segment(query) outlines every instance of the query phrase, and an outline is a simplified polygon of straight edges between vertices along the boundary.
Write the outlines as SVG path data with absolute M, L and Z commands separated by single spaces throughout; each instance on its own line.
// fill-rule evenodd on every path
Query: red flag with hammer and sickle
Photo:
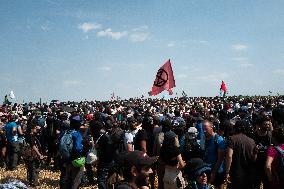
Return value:
M 172 92 L 172 88 L 176 87 L 173 72 L 170 60 L 168 60 L 158 71 L 156 75 L 156 78 L 152 87 L 152 91 L 149 92 L 149 95 L 152 96 L 158 95 L 160 93 L 165 90 L 167 90 L 171 96 L 173 94 Z

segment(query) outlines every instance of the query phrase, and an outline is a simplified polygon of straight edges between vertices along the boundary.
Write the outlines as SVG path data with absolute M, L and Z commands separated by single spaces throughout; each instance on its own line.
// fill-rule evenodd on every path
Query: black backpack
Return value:
M 280 184 L 282 187 L 283 189 L 284 187 L 284 150 L 282 150 L 279 146 L 275 146 L 275 148 L 278 152 L 280 156 L 279 155 L 279 160 L 277 170 L 279 180 Z
M 111 140 L 116 153 L 117 154 L 119 154 L 123 152 L 127 151 L 125 146 L 124 143 L 125 131 L 120 128 L 115 128 L 110 134 Z
M 187 161 L 192 158 L 203 158 L 203 152 L 201 148 L 200 143 L 199 145 L 196 138 L 192 138 L 190 137 L 190 133 L 186 132 L 188 133 L 185 133 L 185 138 L 183 152 L 183 158 Z

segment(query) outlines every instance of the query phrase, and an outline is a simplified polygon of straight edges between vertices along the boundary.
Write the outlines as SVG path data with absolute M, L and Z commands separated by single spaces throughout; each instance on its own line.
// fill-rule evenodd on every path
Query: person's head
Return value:
M 34 124 L 32 124 L 30 128 L 30 130 L 31 134 L 35 134 L 39 132 L 40 128 L 38 125 Z
M 146 130 L 149 130 L 153 129 L 153 125 L 154 127 L 153 122 L 153 118 L 150 116 L 145 116 L 143 119 L 142 124 L 142 128 Z
M 127 119 L 127 123 L 130 130 L 135 130 L 137 127 L 137 121 L 134 117 L 130 117 Z
M 272 140 L 273 144 L 277 145 L 282 144 L 284 143 L 284 128 L 280 127 L 282 128 L 277 128 L 272 131 Z
M 135 184 L 138 188 L 142 186 L 149 186 L 150 182 L 149 181 L 149 177 L 151 173 L 153 173 L 151 166 L 157 161 L 157 157 L 150 157 L 145 153 L 141 151 L 134 151 L 124 154 L 120 159 L 120 164 L 122 165 L 123 169 L 123 176 L 126 181 Z
M 236 134 L 237 134 L 241 133 L 246 134 L 247 129 L 248 131 L 249 125 L 248 121 L 244 120 L 239 120 L 237 121 L 236 122 L 234 126 L 234 130 Z
M 175 109 L 174 112 L 175 117 L 180 117 L 181 116 L 180 111 L 181 110 Z
M 36 110 L 38 111 L 35 111 L 35 117 L 37 118 L 41 116 L 42 115 L 40 110 Z
M 198 134 L 198 129 L 197 131 L 196 127 L 189 127 L 187 131 L 189 135 L 189 139 L 196 139 L 196 138 Z
M 203 128 L 204 132 L 206 138 L 212 138 L 214 135 L 213 123 L 208 120 L 204 120 L 202 123 Z
M 64 113 L 60 114 L 60 119 L 63 120 L 67 120 L 68 118 L 68 114 L 67 113 Z
M 263 131 L 264 132 L 268 131 L 272 129 L 271 127 L 272 125 L 270 117 L 265 115 L 261 115 L 263 116 L 260 116 L 259 124 L 258 127 L 259 125 L 259 130 Z
M 79 128 L 80 128 L 82 124 L 82 120 L 80 116 L 78 115 L 74 115 L 76 116 L 71 117 L 70 122 L 70 126 L 72 129 L 79 130 Z
M 204 163 L 202 159 L 198 158 L 193 158 L 188 161 L 184 170 L 185 175 L 188 179 L 190 181 L 196 181 L 198 184 L 203 185 L 207 184 L 210 178 L 211 169 L 210 165 Z
M 160 120 L 158 116 L 153 116 L 153 124 L 156 125 L 160 125 Z
M 166 148 L 172 146 L 177 146 L 177 147 L 179 146 L 178 137 L 173 131 L 169 131 L 165 133 L 164 136 L 163 146 L 161 147 Z
M 276 127 L 284 126 L 284 108 L 276 108 L 278 109 L 274 109 L 272 112 L 273 126 L 273 127 L 278 128 Z
M 104 125 L 104 123 L 100 121 L 95 121 L 93 125 L 93 127 L 95 127 L 97 131 L 99 131 L 98 135 L 100 133 L 102 133 L 106 131 Z
M 7 116 L 3 115 L 2 114 L 1 121 L 1 122 L 5 124 L 9 121 L 8 120 Z
M 162 126 L 162 132 L 164 133 L 170 131 L 171 127 L 171 121 L 168 119 L 164 119 L 166 120 L 163 120 L 161 124 Z

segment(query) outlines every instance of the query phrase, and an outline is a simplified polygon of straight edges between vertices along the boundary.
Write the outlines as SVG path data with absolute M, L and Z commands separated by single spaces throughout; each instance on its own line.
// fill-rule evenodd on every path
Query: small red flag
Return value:
M 150 92 L 149 93 L 150 96 L 153 96 L 157 95 L 163 91 L 166 90 L 169 92 L 169 95 L 173 95 L 172 88 L 176 87 L 173 72 L 170 60 L 168 60 L 158 71 L 156 75 L 156 78 L 152 87 L 152 91 Z
M 223 80 L 220 88 L 220 90 L 222 90 L 225 94 L 227 90 L 226 84 L 225 84 Z

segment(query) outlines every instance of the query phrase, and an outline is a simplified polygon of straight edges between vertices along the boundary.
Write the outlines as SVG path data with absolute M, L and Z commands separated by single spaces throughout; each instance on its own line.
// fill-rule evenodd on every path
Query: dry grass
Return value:
M 59 184 L 60 172 L 58 171 L 42 170 L 40 171 L 39 180 L 40 186 L 39 186 L 35 188 L 46 189 L 54 189 L 59 188 Z M 8 171 L 2 168 L 0 168 L 0 183 L 4 183 L 9 180 L 12 179 L 16 179 L 21 181 L 26 184 L 27 184 L 26 177 L 27 179 L 27 175 L 25 166 L 22 164 L 18 166 L 16 170 L 12 171 Z M 87 189 L 97 189 L 97 186 L 93 186 L 89 187 L 82 187 L 80 188 Z

